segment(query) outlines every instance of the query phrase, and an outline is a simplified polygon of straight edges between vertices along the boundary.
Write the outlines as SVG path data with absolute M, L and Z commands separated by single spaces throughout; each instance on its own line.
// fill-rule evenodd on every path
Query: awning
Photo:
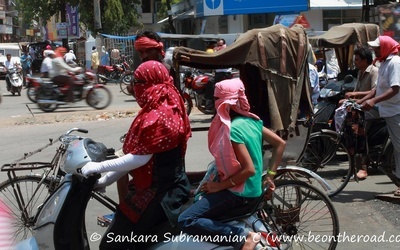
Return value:
M 345 9 L 343 8 L 350 9 L 361 9 L 362 7 L 362 0 L 310 0 L 310 9 L 322 9 L 326 10 L 333 9 Z
M 116 39 L 129 40 L 134 40 L 136 39 L 136 35 L 132 36 L 118 36 L 114 35 L 104 34 L 101 33 L 100 35 L 106 38 Z

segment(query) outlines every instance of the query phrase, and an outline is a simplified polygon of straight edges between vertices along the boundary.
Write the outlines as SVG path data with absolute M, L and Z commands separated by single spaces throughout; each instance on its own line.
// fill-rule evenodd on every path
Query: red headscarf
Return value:
M 123 147 L 125 153 L 142 154 L 149 154 L 166 151 L 171 149 L 182 143 L 186 150 L 186 143 L 191 134 L 190 123 L 185 111 L 183 99 L 174 85 L 173 81 L 164 65 L 157 61 L 151 60 L 143 63 L 137 68 L 134 75 L 136 80 L 143 83 L 136 83 L 134 87 L 138 104 L 142 108 L 133 122 L 129 131 Z
M 399 50 L 399 43 L 392 38 L 388 36 L 379 36 L 380 53 L 380 57 L 375 59 L 378 60 L 381 62 L 387 59 L 388 56 L 392 54 L 398 54 Z
M 163 49 L 164 47 L 162 42 L 158 42 L 145 36 L 138 38 L 135 41 L 134 45 L 135 49 L 139 51 L 140 50 L 154 49 L 158 49 L 163 58 L 165 57 L 165 53 Z
M 212 155 L 214 156 L 220 179 L 225 180 L 233 175 L 241 169 L 240 163 L 238 161 L 231 145 L 230 136 L 231 118 L 229 114 L 230 109 L 244 116 L 259 120 L 260 118 L 256 115 L 250 112 L 249 113 L 250 106 L 246 97 L 243 83 L 238 77 L 233 79 L 225 80 L 217 83 L 215 86 L 215 91 L 214 96 L 218 98 L 215 102 L 217 112 L 212 122 L 209 130 L 208 141 L 209 149 Z M 234 187 L 230 188 L 233 191 L 242 192 L 245 184 L 243 183 Z

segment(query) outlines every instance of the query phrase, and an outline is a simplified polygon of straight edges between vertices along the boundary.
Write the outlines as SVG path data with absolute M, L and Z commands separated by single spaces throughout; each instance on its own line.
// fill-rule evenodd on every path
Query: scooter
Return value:
M 85 211 L 89 200 L 95 187 L 96 182 L 100 175 L 94 175 L 87 177 L 82 176 L 80 169 L 89 162 L 99 162 L 110 158 L 110 151 L 103 143 L 97 142 L 89 138 L 84 138 L 79 136 L 66 134 L 65 137 L 60 137 L 60 139 L 69 145 L 61 161 L 60 165 L 62 169 L 66 174 L 57 188 L 40 207 L 36 216 L 35 232 L 34 236 L 23 241 L 17 244 L 16 250 L 43 249 L 89 249 L 88 239 L 85 228 Z M 241 216 L 227 216 L 224 221 L 249 230 L 260 232 L 261 236 L 261 242 L 265 249 L 287 249 L 291 247 L 291 240 L 271 236 L 275 233 L 281 233 L 270 230 L 273 223 L 273 219 L 269 217 L 259 208 L 264 200 L 264 196 L 261 196 L 253 206 L 253 211 L 245 213 Z M 204 241 L 197 241 L 196 238 L 181 233 L 177 235 L 167 235 L 169 242 L 160 242 L 150 249 L 226 249 L 226 248 L 210 242 Z M 311 176 L 326 187 L 329 188 L 324 181 L 317 175 L 309 171 L 293 166 L 292 170 L 302 172 Z M 75 128 L 75 132 L 84 130 Z M 162 232 L 165 232 L 165 227 L 161 227 Z M 264 193 L 267 192 L 268 188 L 264 188 Z M 158 233 L 154 231 L 154 236 Z M 175 230 L 167 231 L 174 232 Z
M 340 81 L 328 83 L 320 90 L 319 102 L 314 108 L 314 115 L 311 120 L 312 124 L 311 128 L 312 132 L 316 132 L 322 129 L 328 129 L 335 130 L 334 117 L 335 111 L 338 107 L 339 101 L 345 98 L 345 93 L 354 90 L 356 79 L 351 75 L 346 75 L 344 79 Z
M 15 95 L 15 93 L 17 93 L 19 97 L 21 94 L 22 86 L 23 82 L 21 74 L 21 68 L 19 67 L 13 67 L 15 68 L 8 69 L 8 73 L 6 76 L 6 78 L 11 82 L 10 89 L 7 90 L 13 94 L 11 95 Z

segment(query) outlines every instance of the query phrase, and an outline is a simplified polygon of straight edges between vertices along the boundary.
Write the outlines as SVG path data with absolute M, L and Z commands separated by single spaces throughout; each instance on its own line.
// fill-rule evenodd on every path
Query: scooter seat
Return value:
M 242 206 L 226 211 L 226 213 L 218 219 L 218 221 L 225 222 L 236 220 L 238 220 L 249 216 L 253 214 L 262 208 L 264 204 L 264 197 L 268 189 L 266 187 L 263 191 L 262 195 L 258 198 Z

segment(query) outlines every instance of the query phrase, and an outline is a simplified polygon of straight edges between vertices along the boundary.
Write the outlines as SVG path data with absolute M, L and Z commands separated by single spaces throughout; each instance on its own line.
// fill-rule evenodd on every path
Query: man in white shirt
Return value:
M 5 67 L 7 70 L 7 71 L 15 67 L 16 62 L 13 61 L 11 55 L 12 54 L 7 54 L 6 56 Z M 11 88 L 11 83 L 9 78 L 9 74 L 7 72 L 7 76 L 6 74 L 5 78 L 7 86 L 7 87 L 8 92 Z
M 41 72 L 41 76 L 45 78 L 49 78 L 52 74 L 52 70 L 53 66 L 52 65 L 52 61 L 55 55 L 55 52 L 51 50 L 50 50 L 43 54 L 46 56 L 41 65 L 40 72 Z
M 64 59 L 66 63 L 72 66 L 76 66 L 76 57 L 73 51 L 74 50 L 70 50 L 69 52 L 64 55 Z

